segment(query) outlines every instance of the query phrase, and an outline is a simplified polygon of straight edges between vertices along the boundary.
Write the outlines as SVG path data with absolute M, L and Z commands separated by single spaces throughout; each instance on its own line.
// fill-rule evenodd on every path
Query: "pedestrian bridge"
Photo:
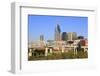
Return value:
M 31 54 L 35 52 L 33 51 L 38 48 L 38 47 L 43 49 L 44 49 L 45 55 L 46 57 L 48 54 L 48 49 L 51 54 L 53 52 L 53 48 L 57 47 L 58 48 L 60 47 L 54 46 L 41 47 L 37 46 L 37 47 L 33 47 L 29 48 L 29 56 L 33 55 Z M 78 50 L 77 49 L 78 46 L 68 45 L 67 46 L 63 46 L 61 47 L 61 51 L 62 53 L 66 51 L 64 50 L 67 48 L 72 48 L 75 55 L 76 55 Z M 84 49 L 84 52 L 88 51 L 88 46 L 82 46 L 80 47 Z

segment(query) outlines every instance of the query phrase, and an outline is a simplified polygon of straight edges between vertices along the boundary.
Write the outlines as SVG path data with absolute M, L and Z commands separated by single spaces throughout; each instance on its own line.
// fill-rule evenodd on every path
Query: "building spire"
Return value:
M 60 25 L 58 24 L 57 23 L 57 27 L 56 27 L 59 33 L 60 31 L 61 33 Z
M 60 41 L 61 39 L 61 32 L 60 25 L 58 23 L 55 28 L 55 41 Z

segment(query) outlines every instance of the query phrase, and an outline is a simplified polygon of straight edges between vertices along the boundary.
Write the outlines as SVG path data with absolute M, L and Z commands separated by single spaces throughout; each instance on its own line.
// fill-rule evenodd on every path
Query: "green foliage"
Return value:
M 39 56 L 34 56 L 28 57 L 28 60 L 51 60 L 64 59 L 75 59 L 80 58 L 78 59 L 83 58 L 88 58 L 88 53 L 83 51 L 78 51 L 77 54 L 73 54 L 75 53 L 71 50 L 68 52 L 60 53 L 62 52 L 56 53 L 48 53 L 48 56 L 40 55 L 41 56 L 37 55 Z

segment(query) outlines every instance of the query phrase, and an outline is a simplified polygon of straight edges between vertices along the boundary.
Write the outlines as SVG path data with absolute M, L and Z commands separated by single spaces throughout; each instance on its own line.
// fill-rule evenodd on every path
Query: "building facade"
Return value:
M 75 32 L 69 32 L 68 34 L 67 32 L 69 42 L 70 41 L 78 39 L 77 38 L 77 33 Z
M 40 41 L 44 41 L 44 35 L 40 35 Z
M 62 32 L 62 39 L 63 41 L 67 41 L 68 37 L 67 32 Z
M 57 26 L 55 28 L 55 41 L 61 41 L 61 30 L 59 24 L 57 24 Z

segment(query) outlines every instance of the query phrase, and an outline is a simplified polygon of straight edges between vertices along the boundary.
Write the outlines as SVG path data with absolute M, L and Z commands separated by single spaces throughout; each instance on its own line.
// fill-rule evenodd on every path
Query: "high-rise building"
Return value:
M 67 32 L 62 32 L 62 39 L 63 41 L 67 41 L 68 37 Z
M 44 35 L 40 35 L 40 41 L 44 41 Z
M 60 41 L 61 39 L 61 30 L 59 25 L 58 23 L 55 29 L 55 41 Z
M 38 43 L 39 45 L 38 46 L 42 48 L 44 48 L 46 45 L 44 39 L 44 35 L 40 35 L 40 41 Z
M 75 32 L 73 32 L 73 35 L 72 40 L 76 40 L 77 38 L 77 33 Z
M 66 34 L 68 35 L 68 39 L 68 40 L 72 41 L 70 40 L 76 40 L 77 38 L 77 33 L 75 32 L 70 32 Z

